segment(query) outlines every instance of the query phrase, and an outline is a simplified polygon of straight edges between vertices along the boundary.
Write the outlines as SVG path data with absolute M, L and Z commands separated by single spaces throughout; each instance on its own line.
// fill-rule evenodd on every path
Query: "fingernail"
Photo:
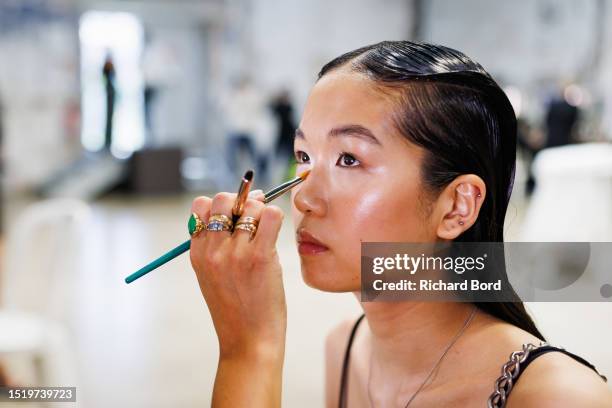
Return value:
M 263 194 L 263 190 L 259 189 L 255 189 L 257 190 L 251 190 L 253 191 L 249 192 L 249 196 L 254 196 L 258 195 Z

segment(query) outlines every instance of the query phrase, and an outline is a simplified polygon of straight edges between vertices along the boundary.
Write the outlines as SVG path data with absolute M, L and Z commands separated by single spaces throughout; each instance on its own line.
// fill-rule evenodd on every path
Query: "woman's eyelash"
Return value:
M 340 163 L 343 157 L 347 157 L 351 159 L 353 163 L 347 165 L 344 161 L 342 166 L 340 167 L 357 167 L 351 164 L 354 163 L 359 163 L 359 159 L 358 161 L 352 154 L 345 152 L 341 152 L 337 162 L 337 164 Z M 301 151 L 296 151 L 295 156 L 297 163 L 305 163 L 309 161 L 309 158 L 307 154 L 305 152 Z M 303 159 L 305 155 L 308 159 Z

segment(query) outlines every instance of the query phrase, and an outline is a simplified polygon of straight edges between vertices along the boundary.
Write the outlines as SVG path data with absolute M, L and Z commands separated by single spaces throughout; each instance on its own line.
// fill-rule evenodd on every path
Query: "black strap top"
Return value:
M 339 408 L 347 408 L 348 368 L 349 370 L 350 352 L 355 334 L 359 325 L 365 316 L 363 313 L 356 321 L 353 327 L 349 338 L 344 357 L 342 369 L 339 402 Z M 561 352 L 573 358 L 577 361 L 592 369 L 605 381 L 607 381 L 606 377 L 598 373 L 595 367 L 590 363 L 581 357 L 576 355 L 561 348 L 548 345 L 546 346 L 540 347 L 532 351 L 521 365 L 521 370 L 513 382 L 515 385 L 521 375 L 530 363 L 538 357 L 547 353 L 556 351 Z

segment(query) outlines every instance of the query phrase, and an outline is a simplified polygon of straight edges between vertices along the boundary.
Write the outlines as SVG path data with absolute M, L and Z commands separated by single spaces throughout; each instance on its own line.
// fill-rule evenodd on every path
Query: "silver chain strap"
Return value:
M 531 352 L 537 349 L 549 345 L 545 342 L 540 342 L 540 346 L 535 346 L 534 344 L 528 343 L 522 345 L 522 350 L 512 352 L 509 359 L 502 367 L 502 375 L 494 382 L 494 391 L 490 396 L 487 402 L 489 408 L 504 408 L 506 403 L 506 399 L 512 388 L 514 383 L 514 381 L 520 372 L 520 366 L 528 357 Z

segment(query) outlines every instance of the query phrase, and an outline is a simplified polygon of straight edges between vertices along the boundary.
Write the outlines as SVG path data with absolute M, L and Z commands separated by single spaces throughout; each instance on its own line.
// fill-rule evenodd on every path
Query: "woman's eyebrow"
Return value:
M 349 136 L 357 137 L 362 139 L 370 143 L 378 145 L 383 145 L 374 135 L 370 130 L 360 125 L 355 124 L 351 124 L 334 128 L 328 132 L 328 137 Z M 295 132 L 295 138 L 305 139 L 305 135 L 303 131 L 298 127 Z

